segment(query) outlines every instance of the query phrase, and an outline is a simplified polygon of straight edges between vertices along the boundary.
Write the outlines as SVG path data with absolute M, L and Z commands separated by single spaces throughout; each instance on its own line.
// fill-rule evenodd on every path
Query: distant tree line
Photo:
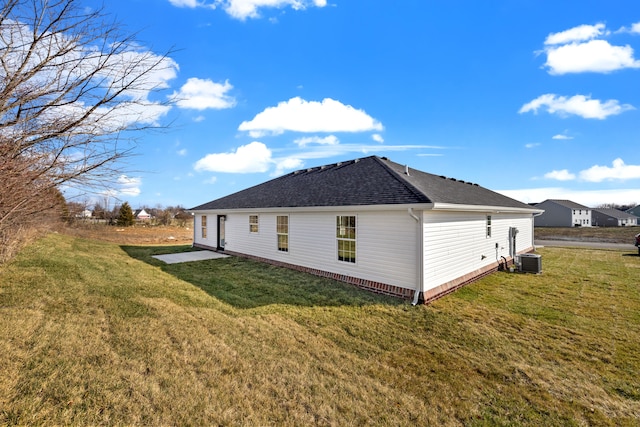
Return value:
M 108 210 L 106 203 L 97 202 L 92 205 L 88 201 L 82 202 L 71 201 L 66 204 L 63 215 L 66 222 L 70 223 L 99 221 L 108 225 L 129 226 L 133 225 L 139 222 L 150 225 L 175 225 L 183 227 L 190 223 L 192 216 L 184 207 L 180 205 L 164 207 L 157 205 L 154 207 L 143 205 L 137 209 L 144 209 L 152 217 L 144 221 L 136 219 L 134 215 L 135 211 L 127 201 L 117 204 L 112 208 Z
M 639 205 L 640 204 L 626 204 L 622 205 L 613 203 L 606 203 L 598 206 L 597 207 L 597 208 L 606 209 L 616 209 L 622 211 L 626 211 L 635 207 Z

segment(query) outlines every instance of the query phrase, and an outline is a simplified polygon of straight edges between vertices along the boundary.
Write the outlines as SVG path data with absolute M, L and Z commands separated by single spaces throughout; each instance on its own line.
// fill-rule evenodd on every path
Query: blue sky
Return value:
M 175 100 L 173 108 L 161 110 L 156 123 L 170 126 L 166 131 L 144 133 L 128 166 L 131 172 L 121 176 L 112 190 L 113 196 L 134 206 L 179 205 L 191 207 L 243 189 L 294 170 L 377 154 L 419 170 L 473 182 L 525 202 L 539 202 L 549 198 L 569 199 L 593 207 L 605 203 L 640 203 L 640 6 L 636 1 L 552 1 L 542 0 L 442 1 L 410 0 L 398 3 L 342 0 L 129 0 L 105 2 L 105 10 L 137 36 L 141 47 L 160 54 L 172 49 L 170 67 L 161 77 L 164 88 L 153 96 L 158 100 Z M 88 8 L 99 4 L 86 0 Z

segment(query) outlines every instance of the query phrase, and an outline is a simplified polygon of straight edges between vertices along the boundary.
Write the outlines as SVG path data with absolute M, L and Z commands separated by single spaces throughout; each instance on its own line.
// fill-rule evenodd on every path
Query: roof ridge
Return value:
M 403 166 L 399 164 L 394 162 L 393 162 L 387 158 L 381 158 L 375 155 L 374 156 L 370 156 L 388 172 L 393 177 L 412 193 L 417 197 L 426 199 L 427 202 L 433 202 L 429 196 L 405 179 L 404 175 L 397 172 L 386 164 L 385 161 Z M 406 167 L 408 170 L 408 165 Z

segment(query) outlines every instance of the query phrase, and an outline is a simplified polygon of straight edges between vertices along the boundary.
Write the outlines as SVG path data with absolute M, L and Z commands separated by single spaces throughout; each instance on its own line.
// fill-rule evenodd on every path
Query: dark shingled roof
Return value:
M 636 217 L 635 215 L 612 208 L 595 208 L 597 209 L 593 209 L 593 211 L 619 219 L 635 219 Z
M 535 206 L 541 205 L 543 203 L 548 202 L 552 202 L 569 209 L 587 210 L 591 209 L 588 207 L 569 200 L 557 199 L 549 199 L 542 202 Z
M 255 186 L 192 208 L 189 210 L 204 210 L 289 207 L 350 206 L 437 203 L 506 207 L 533 210 L 531 206 L 471 183 L 427 173 L 409 168 L 406 175 L 404 166 L 376 156 L 364 158 L 296 171 Z

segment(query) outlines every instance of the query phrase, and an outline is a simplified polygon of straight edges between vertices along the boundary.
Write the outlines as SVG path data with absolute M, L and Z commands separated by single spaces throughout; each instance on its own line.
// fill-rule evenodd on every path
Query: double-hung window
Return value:
M 336 225 L 337 251 L 338 260 L 340 261 L 354 263 L 356 262 L 356 216 L 337 216 Z
M 278 251 L 284 252 L 288 252 L 289 247 L 288 240 L 289 233 L 288 216 L 276 216 L 277 247 Z
M 208 238 L 207 237 L 207 217 L 206 215 L 202 215 L 201 218 L 201 237 L 204 239 Z
M 249 215 L 249 231 L 252 233 L 258 233 L 259 227 L 258 228 L 259 222 L 258 215 Z

